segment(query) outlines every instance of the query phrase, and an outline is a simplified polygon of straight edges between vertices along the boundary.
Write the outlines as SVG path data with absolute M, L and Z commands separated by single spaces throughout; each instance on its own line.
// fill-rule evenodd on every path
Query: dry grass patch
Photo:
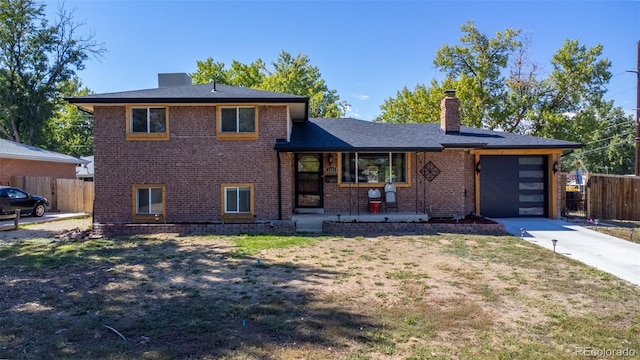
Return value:
M 640 244 L 640 224 L 632 223 L 623 223 L 619 225 L 615 223 L 613 225 L 607 226 L 589 226 L 586 228 L 593 230 L 621 239 L 629 241 Z
M 445 234 L 423 236 L 339 238 L 333 237 L 232 237 L 167 235 L 81 242 L 54 242 L 45 231 L 43 236 L 0 243 L 0 280 L 4 286 L 0 301 L 0 358 L 147 359 L 193 358 L 206 359 L 427 359 L 509 358 L 528 359 L 580 358 L 576 348 L 631 349 L 640 354 L 640 289 L 614 277 L 510 236 L 484 236 Z M 117 330 L 125 340 L 105 325 Z

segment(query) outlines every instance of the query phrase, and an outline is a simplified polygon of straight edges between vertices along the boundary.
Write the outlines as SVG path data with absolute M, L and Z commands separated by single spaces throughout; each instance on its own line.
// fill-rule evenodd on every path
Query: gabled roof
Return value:
M 446 133 L 440 129 L 440 124 L 397 124 L 377 123 L 349 118 L 345 119 L 335 119 L 313 118 L 305 122 L 294 123 L 290 142 L 278 142 L 275 147 L 276 150 L 287 152 L 300 151 L 439 151 L 449 148 L 516 149 L 528 149 L 547 148 L 560 149 L 581 148 L 581 144 L 573 142 L 473 128 L 461 126 L 460 133 Z
M 47 150 L 33 146 L 27 145 L 4 139 L 0 139 L 0 158 L 5 158 L 26 160 L 43 161 L 61 163 L 83 164 L 87 164 L 88 161 L 71 156 Z
M 254 103 L 259 104 L 267 103 L 272 104 L 291 104 L 293 119 L 306 119 L 308 101 L 307 97 L 226 85 L 211 83 L 208 84 L 173 86 L 168 86 L 150 89 L 98 94 L 76 97 L 68 97 L 64 99 L 89 111 L 93 111 L 93 106 L 115 104 L 211 104 L 215 103 L 244 104 Z

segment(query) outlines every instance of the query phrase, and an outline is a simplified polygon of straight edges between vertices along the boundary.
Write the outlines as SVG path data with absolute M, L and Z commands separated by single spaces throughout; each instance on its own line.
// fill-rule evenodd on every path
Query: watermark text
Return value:
M 600 358 L 611 357 L 635 357 L 640 355 L 640 353 L 634 349 L 630 348 L 609 349 L 605 348 L 585 347 L 575 347 L 575 356 L 594 357 Z

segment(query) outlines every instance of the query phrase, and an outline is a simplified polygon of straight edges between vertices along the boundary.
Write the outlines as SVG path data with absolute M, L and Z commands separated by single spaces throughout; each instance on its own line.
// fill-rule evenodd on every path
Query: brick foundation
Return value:
M 323 233 L 329 235 L 338 235 L 351 237 L 358 236 L 400 235 L 415 234 L 445 233 L 468 234 L 497 235 L 503 235 L 507 233 L 504 224 L 467 224 L 445 223 L 413 222 L 347 222 L 323 221 Z
M 93 223 L 93 234 L 108 237 L 113 237 L 156 234 L 164 233 L 179 234 L 179 236 L 201 234 L 217 234 L 221 235 L 240 234 L 262 234 L 285 235 L 291 235 L 295 233 L 295 223 L 291 221 L 270 221 L 266 222 L 238 223 L 188 223 L 166 224 L 111 224 Z

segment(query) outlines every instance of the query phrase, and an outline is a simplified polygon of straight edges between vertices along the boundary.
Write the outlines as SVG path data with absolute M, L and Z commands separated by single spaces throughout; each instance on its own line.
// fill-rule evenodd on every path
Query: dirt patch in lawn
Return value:
M 17 230 L 10 230 L 0 231 L 0 241 L 6 241 L 39 238 L 53 238 L 57 235 L 70 230 L 77 229 L 85 230 L 91 226 L 91 217 L 86 218 L 55 221 L 40 223 L 36 223 L 24 225 L 20 225 Z
M 629 349 L 640 353 L 640 290 L 628 283 L 513 237 L 448 234 L 417 236 L 357 237 L 229 237 L 207 236 L 180 237 L 174 234 L 112 240 L 108 239 L 74 242 L 55 241 L 52 233 L 83 226 L 74 220 L 25 228 L 24 238 L 0 243 L 0 280 L 4 286 L 0 300 L 0 358 L 133 358 L 324 359 L 328 358 L 365 359 L 567 358 L 577 355 L 576 348 Z

